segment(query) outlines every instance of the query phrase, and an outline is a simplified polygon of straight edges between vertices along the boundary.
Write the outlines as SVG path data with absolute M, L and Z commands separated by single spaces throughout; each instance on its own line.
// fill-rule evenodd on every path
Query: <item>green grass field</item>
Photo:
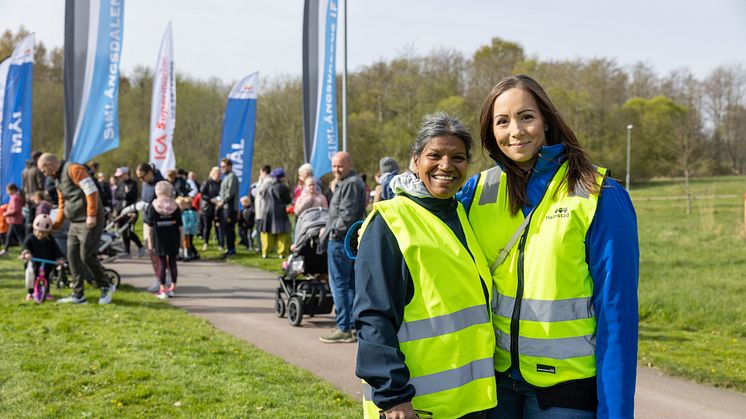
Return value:
M 640 309 L 640 363 L 669 373 L 709 384 L 746 392 L 746 243 L 743 232 L 745 177 L 723 177 L 693 181 L 693 194 L 703 198 L 694 200 L 692 214 L 686 214 L 686 200 L 656 200 L 662 197 L 684 196 L 680 181 L 659 181 L 633 187 L 631 194 L 638 216 L 641 258 L 639 293 Z M 736 195 L 731 198 L 716 198 L 717 195 Z
M 259 417 L 275 418 L 318 417 L 321 411 L 324 417 L 348 418 L 360 416 L 360 403 L 315 377 L 214 328 L 208 323 L 126 285 L 117 291 L 116 304 L 101 306 L 93 304 L 99 295 L 96 291 L 89 291 L 89 304 L 82 306 L 28 303 L 24 299 L 21 261 L 7 257 L 0 260 L 0 340 L 0 416 L 5 418 L 48 417 Z M 63 291 L 54 290 L 58 297 Z

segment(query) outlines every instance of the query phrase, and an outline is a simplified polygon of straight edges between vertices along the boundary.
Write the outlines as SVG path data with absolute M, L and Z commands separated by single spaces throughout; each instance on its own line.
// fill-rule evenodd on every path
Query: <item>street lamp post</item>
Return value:
M 627 138 L 626 161 L 626 166 L 625 189 L 629 194 L 630 176 L 630 158 L 631 140 L 632 130 L 634 127 L 631 123 L 627 127 Z

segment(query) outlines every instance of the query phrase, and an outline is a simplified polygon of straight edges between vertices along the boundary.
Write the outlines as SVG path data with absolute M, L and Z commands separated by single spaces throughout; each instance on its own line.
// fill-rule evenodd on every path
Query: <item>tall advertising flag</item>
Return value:
M 30 158 L 31 139 L 32 103 L 32 84 L 35 36 L 32 34 L 25 37 L 15 49 L 11 56 L 0 64 L 0 184 L 2 188 L 0 195 L 0 202 L 6 202 L 8 198 L 6 186 L 12 182 L 21 187 L 21 174 L 25 166 L 25 162 Z
M 161 42 L 160 50 L 153 81 L 150 127 L 149 161 L 163 173 L 176 167 L 176 162 L 173 147 L 173 134 L 175 126 L 176 91 L 173 58 L 173 45 L 171 23 L 169 22 Z
M 248 195 L 252 170 L 253 151 L 255 130 L 259 75 L 259 73 L 255 72 L 241 80 L 235 85 L 229 94 L 224 119 L 219 159 L 228 158 L 233 162 L 233 170 L 239 180 L 239 196 Z
M 65 54 L 64 58 L 65 110 L 65 155 L 69 160 L 83 164 L 100 154 L 119 147 L 118 95 L 119 91 L 119 66 L 122 48 L 124 0 L 67 0 L 65 14 Z
M 303 65 L 303 84 L 305 159 L 314 167 L 314 171 L 320 175 L 331 171 L 331 158 L 338 150 L 338 138 L 336 103 L 336 53 L 338 0 L 305 0 L 304 18 Z

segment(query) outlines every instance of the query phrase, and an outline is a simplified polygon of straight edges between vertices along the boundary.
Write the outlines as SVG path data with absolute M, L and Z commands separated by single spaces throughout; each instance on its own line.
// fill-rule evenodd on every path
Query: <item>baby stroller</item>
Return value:
M 126 252 L 122 234 L 125 230 L 130 228 L 133 221 L 126 212 L 122 214 L 110 221 L 106 226 L 101 236 L 97 249 L 97 254 L 103 263 L 105 263 L 113 261 Z M 124 223 L 120 226 L 117 224 L 124 219 Z
M 331 313 L 333 306 L 333 301 L 328 283 L 321 281 L 327 275 L 327 255 L 325 249 L 318 249 L 320 241 L 320 231 L 326 224 L 328 217 L 328 210 L 324 208 L 313 208 L 305 210 L 298 219 L 296 225 L 296 232 L 293 251 L 286 262 L 283 275 L 278 277 L 280 284 L 276 291 L 275 312 L 278 317 L 284 317 L 287 312 L 289 323 L 293 326 L 300 326 L 304 314 L 310 315 Z

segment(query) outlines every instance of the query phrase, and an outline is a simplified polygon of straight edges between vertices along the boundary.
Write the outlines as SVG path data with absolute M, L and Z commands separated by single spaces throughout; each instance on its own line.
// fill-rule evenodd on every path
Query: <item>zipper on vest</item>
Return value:
M 513 368 L 520 368 L 519 363 L 519 354 L 518 350 L 520 314 L 524 289 L 524 250 L 528 232 L 530 225 L 530 220 L 519 242 L 518 247 L 517 276 L 518 277 L 515 302 L 511 318 L 510 331 L 511 341 L 511 366 L 509 370 L 512 374 Z

